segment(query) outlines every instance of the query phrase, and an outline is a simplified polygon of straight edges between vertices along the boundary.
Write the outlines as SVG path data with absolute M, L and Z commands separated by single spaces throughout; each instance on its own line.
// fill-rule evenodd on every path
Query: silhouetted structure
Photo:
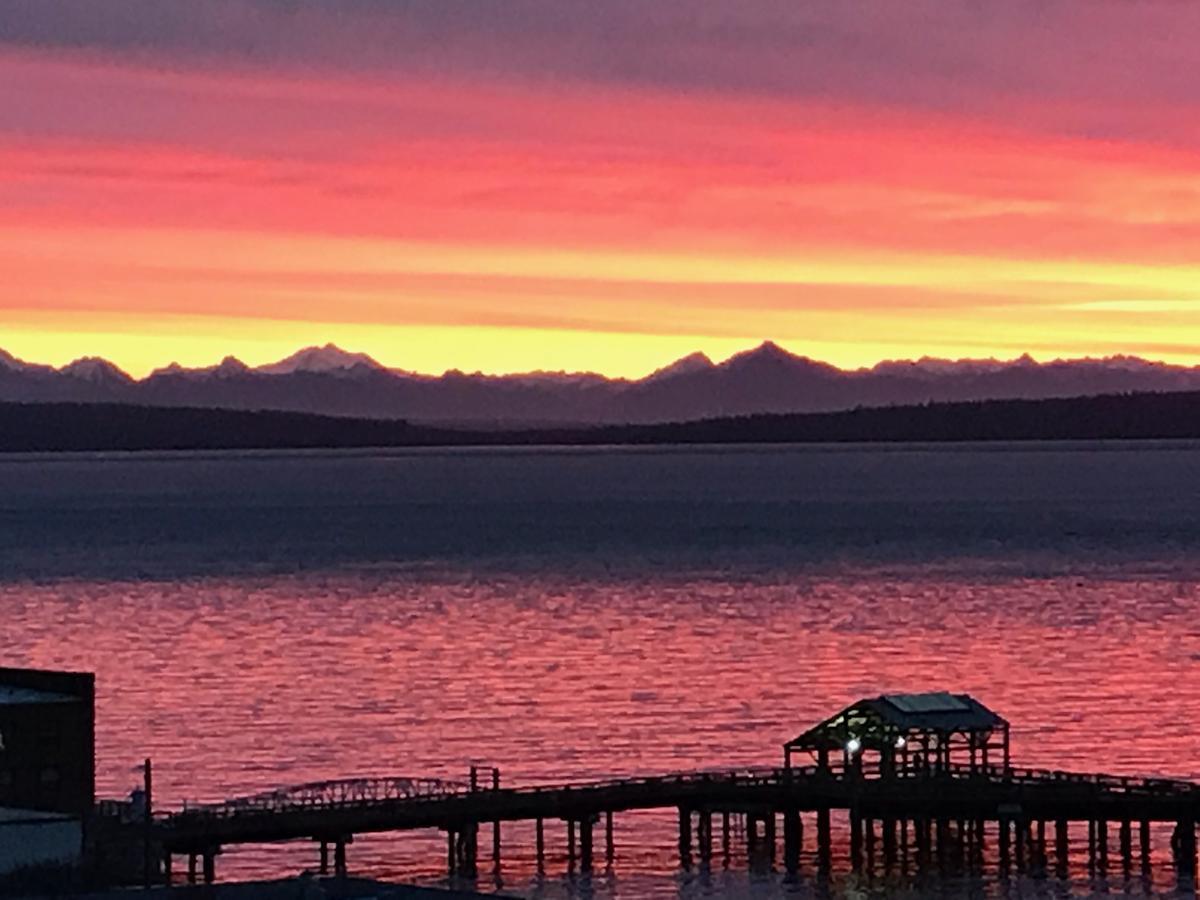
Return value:
M 919 694 L 894 694 L 860 700 L 784 745 L 785 767 L 790 768 L 795 754 L 807 751 L 818 765 L 828 766 L 831 754 L 841 754 L 846 767 L 859 767 L 874 760 L 882 773 L 913 768 L 947 770 L 954 765 L 965 765 L 969 771 L 987 770 L 994 761 L 1000 761 L 1005 770 L 1009 765 L 1009 723 L 971 696 L 935 692 Z
M 478 833 L 482 825 L 492 829 L 493 866 L 501 869 L 501 823 L 534 820 L 538 871 L 545 869 L 545 822 L 558 820 L 566 824 L 568 869 L 588 874 L 595 864 L 594 827 L 604 821 L 604 858 L 610 867 L 615 860 L 614 812 L 653 809 L 677 809 L 679 865 L 709 867 L 717 854 L 728 867 L 736 838 L 742 838 L 751 867 L 775 866 L 777 826 L 782 825 L 784 867 L 794 874 L 807 858 L 823 876 L 833 870 L 835 850 L 845 849 L 850 868 L 862 872 L 917 873 L 932 869 L 971 874 L 993 864 L 1003 877 L 1013 870 L 1038 875 L 1049 871 L 1051 841 L 1056 872 L 1067 875 L 1073 825 L 1088 824 L 1088 871 L 1103 873 L 1108 864 L 1110 821 L 1119 824 L 1121 863 L 1127 872 L 1133 866 L 1135 822 L 1142 871 L 1149 872 L 1155 823 L 1169 825 L 1174 866 L 1182 884 L 1192 880 L 1196 864 L 1195 824 L 1200 816 L 1200 785 L 1183 781 L 1014 768 L 1008 756 L 1008 722 L 969 696 L 936 693 L 886 696 L 859 701 L 787 743 L 784 768 L 693 772 L 525 788 L 501 788 L 497 771 L 485 787 L 473 772 L 469 782 L 400 778 L 322 782 L 184 810 L 161 819 L 155 830 L 170 872 L 171 854 L 187 854 L 189 882 L 197 880 L 200 859 L 206 882 L 215 879 L 215 857 L 229 844 L 311 839 L 320 843 L 320 869 L 328 871 L 330 845 L 334 846 L 334 870 L 346 872 L 347 847 L 358 833 L 437 828 L 445 832 L 448 873 L 473 879 L 478 873 Z M 812 752 L 816 764 L 795 766 L 795 754 Z M 845 813 L 845 828 L 833 829 L 833 813 Z M 721 842 L 714 845 L 714 817 L 720 815 Z M 805 833 L 816 835 L 806 850 Z M 848 835 L 848 848 L 834 836 Z
M 48 812 L 59 812 L 84 817 L 91 811 L 94 801 L 94 676 L 89 674 L 0 667 L 0 806 Z

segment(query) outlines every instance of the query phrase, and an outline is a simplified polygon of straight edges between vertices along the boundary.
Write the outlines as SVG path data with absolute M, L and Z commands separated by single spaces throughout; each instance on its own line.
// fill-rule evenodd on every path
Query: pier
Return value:
M 299 786 L 170 813 L 155 820 L 155 842 L 169 876 L 175 856 L 188 859 L 188 882 L 215 880 L 217 858 L 223 848 L 238 844 L 312 840 L 317 846 L 321 872 L 347 873 L 349 846 L 357 834 L 439 828 L 445 835 L 445 864 L 448 875 L 474 879 L 481 869 L 480 827 L 490 825 L 493 846 L 483 849 L 497 871 L 501 864 L 503 823 L 535 822 L 535 853 L 539 870 L 544 870 L 546 828 L 566 831 L 569 869 L 584 875 L 593 872 L 601 853 L 606 867 L 615 865 L 614 822 L 621 813 L 653 809 L 678 813 L 678 864 L 684 868 L 739 864 L 797 874 L 803 863 L 826 875 L 842 863 L 852 871 L 977 871 L 990 852 L 999 871 L 1064 877 L 1071 867 L 1071 830 L 1086 827 L 1088 871 L 1149 872 L 1158 832 L 1169 831 L 1170 861 L 1181 883 L 1192 884 L 1197 860 L 1196 822 L 1200 819 L 1200 784 L 1179 780 L 1115 776 L 1013 767 L 1009 755 L 1009 724 L 967 695 L 936 694 L 886 696 L 862 700 L 786 743 L 782 767 L 690 772 L 538 786 L 502 786 L 499 771 L 475 771 L 463 782 L 409 778 L 339 780 Z M 744 829 L 745 861 L 731 860 L 731 827 Z

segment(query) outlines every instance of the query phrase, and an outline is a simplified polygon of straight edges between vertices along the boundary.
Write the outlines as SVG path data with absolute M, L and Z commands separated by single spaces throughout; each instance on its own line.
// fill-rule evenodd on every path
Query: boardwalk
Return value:
M 319 843 L 321 867 L 345 873 L 347 846 L 357 834 L 438 828 L 446 834 L 447 873 L 472 877 L 479 871 L 479 826 L 491 824 L 493 865 L 500 865 L 502 822 L 536 822 L 536 859 L 542 868 L 547 822 L 567 829 L 569 865 L 586 874 L 596 864 L 596 828 L 601 828 L 605 861 L 613 863 L 613 817 L 634 810 L 677 810 L 680 866 L 707 865 L 714 855 L 714 819 L 719 817 L 722 855 L 728 859 L 731 816 L 744 821 L 748 864 L 796 871 L 805 857 L 826 873 L 833 867 L 835 843 L 854 870 L 878 860 L 887 868 L 940 864 L 968 868 L 982 861 L 985 846 L 995 848 L 1000 871 L 1068 871 L 1071 823 L 1088 824 L 1088 866 L 1102 870 L 1109 865 L 1110 846 L 1124 870 L 1150 867 L 1154 829 L 1169 829 L 1172 865 L 1182 880 L 1191 880 L 1196 868 L 1196 824 L 1200 817 L 1200 785 L 1183 781 L 1016 768 L 1008 759 L 1008 723 L 966 695 L 929 694 L 885 697 L 862 700 L 785 744 L 785 766 L 767 769 L 687 772 L 545 786 L 501 787 L 498 771 L 481 783 L 473 769 L 468 782 L 400 778 L 335 781 L 301 786 L 184 810 L 155 819 L 154 837 L 169 871 L 173 855 L 186 855 L 190 880 L 196 880 L 199 860 L 206 882 L 215 879 L 215 861 L 222 848 L 237 844 L 311 840 Z M 810 754 L 815 765 L 792 765 L 797 754 Z
M 782 820 L 784 866 L 797 867 L 806 829 L 812 834 L 817 857 L 828 861 L 832 853 L 830 814 L 842 810 L 850 823 L 851 857 L 873 821 L 879 823 L 885 855 L 900 854 L 900 827 L 911 836 L 914 856 L 937 845 L 929 833 L 953 827 L 962 852 L 970 854 L 968 831 L 991 825 L 997 845 L 1011 844 L 1012 859 L 1035 843 L 1035 829 L 1045 843 L 1045 823 L 1052 823 L 1059 863 L 1066 865 L 1065 822 L 1088 822 L 1101 842 L 1109 827 L 1122 838 L 1119 853 L 1128 866 L 1134 854 L 1132 834 L 1137 828 L 1139 856 L 1149 855 L 1148 824 L 1165 822 L 1177 833 L 1175 865 L 1185 872 L 1195 871 L 1195 824 L 1200 818 L 1200 785 L 1185 782 L 1021 769 L 977 771 L 956 767 L 943 771 L 881 773 L 815 767 L 683 773 L 553 786 L 472 790 L 464 785 L 394 779 L 326 783 L 260 795 L 171 814 L 158 823 L 158 836 L 165 853 L 200 856 L 211 880 L 214 857 L 221 847 L 237 844 L 314 839 L 334 848 L 334 868 L 345 868 L 345 843 L 354 834 L 436 828 L 448 834 L 448 868 L 453 872 L 474 873 L 478 854 L 473 838 L 481 823 L 521 821 L 564 822 L 577 837 L 578 867 L 585 872 L 593 866 L 594 826 L 604 822 L 606 855 L 611 855 L 611 816 L 634 809 L 680 809 L 680 864 L 712 858 L 712 815 L 731 813 L 744 815 L 768 855 L 773 853 L 775 821 Z

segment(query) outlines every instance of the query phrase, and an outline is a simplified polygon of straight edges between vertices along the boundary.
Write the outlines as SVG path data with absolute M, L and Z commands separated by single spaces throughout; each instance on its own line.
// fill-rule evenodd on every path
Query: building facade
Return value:
M 90 674 L 9 668 L 0 668 L 0 807 L 66 814 L 83 818 L 92 810 L 95 794 L 94 718 L 95 700 L 94 676 Z

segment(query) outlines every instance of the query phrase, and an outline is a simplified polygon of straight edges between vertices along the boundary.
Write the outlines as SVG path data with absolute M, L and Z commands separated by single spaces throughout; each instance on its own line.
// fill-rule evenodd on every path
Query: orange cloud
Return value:
M 1187 148 L 1002 128 L 960 115 L 883 112 L 880 108 L 598 87 L 490 86 L 428 80 L 400 87 L 363 80 L 183 74 L 0 55 L 0 76 L 19 74 L 41 85 L 47 108 L 67 107 L 57 126 L 31 111 L 21 133 L 0 130 L 0 345 L 37 359 L 98 352 L 137 372 L 171 360 L 209 362 L 228 350 L 262 362 L 304 343 L 338 340 L 393 364 L 433 371 L 455 366 L 497 371 L 573 366 L 637 375 L 693 348 L 721 355 L 764 336 L 845 365 L 901 356 L 1125 351 L 1200 360 L 1200 322 L 1192 315 L 1200 238 L 1198 158 Z M 106 115 L 79 108 L 81 86 Z M 0 111 L 17 100 L 0 88 Z

